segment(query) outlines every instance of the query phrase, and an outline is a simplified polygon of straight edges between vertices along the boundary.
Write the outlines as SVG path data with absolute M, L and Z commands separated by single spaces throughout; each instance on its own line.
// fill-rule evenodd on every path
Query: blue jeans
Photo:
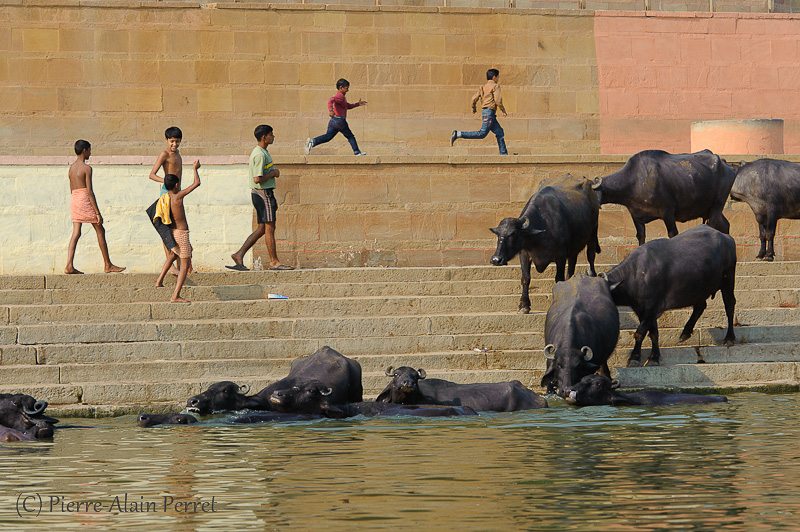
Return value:
M 332 140 L 340 131 L 349 142 L 355 154 L 359 154 L 360 152 L 357 142 L 347 123 L 346 118 L 342 117 L 332 117 L 329 122 L 327 132 L 323 135 L 317 137 L 312 140 L 312 144 L 314 147 Z
M 493 132 L 496 136 L 500 154 L 504 156 L 508 154 L 504 138 L 504 131 L 497 121 L 496 112 L 491 109 L 487 108 L 482 110 L 482 125 L 480 131 L 464 132 L 460 132 L 460 138 L 467 139 L 483 139 L 488 135 L 489 131 Z

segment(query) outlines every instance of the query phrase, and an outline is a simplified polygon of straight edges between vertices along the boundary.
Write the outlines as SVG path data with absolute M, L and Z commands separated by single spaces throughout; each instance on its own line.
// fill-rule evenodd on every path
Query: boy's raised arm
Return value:
M 164 183 L 164 179 L 158 176 L 157 172 L 163 165 L 166 159 L 166 152 L 162 152 L 157 159 L 157 160 L 148 177 L 152 180 L 160 183 Z
M 184 189 L 180 191 L 177 195 L 177 197 L 183 197 L 191 192 L 195 189 L 201 185 L 198 169 L 202 166 L 201 165 L 198 159 L 193 164 L 194 175 L 194 179 L 191 185 Z

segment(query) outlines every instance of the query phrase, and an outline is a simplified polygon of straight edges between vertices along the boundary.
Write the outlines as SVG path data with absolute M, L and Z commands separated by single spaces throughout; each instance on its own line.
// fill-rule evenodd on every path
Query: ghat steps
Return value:
M 384 368 L 405 365 L 425 368 L 430 375 L 460 382 L 518 380 L 537 388 L 545 367 L 543 325 L 553 283 L 553 268 L 531 281 L 532 313 L 518 314 L 520 267 L 477 267 L 321 269 L 275 272 L 199 273 L 191 275 L 182 294 L 194 302 L 188 306 L 167 303 L 174 277 L 168 279 L 166 288 L 154 289 L 155 275 L 139 274 L 67 276 L 0 276 L 0 392 L 23 391 L 54 404 L 91 412 L 98 406 L 181 402 L 217 380 L 231 380 L 258 388 L 286 375 L 293 359 L 327 345 L 361 362 L 366 395 L 375 395 L 385 386 Z M 663 366 L 656 368 L 623 368 L 638 320 L 629 309 L 621 309 L 621 338 L 611 365 L 625 387 L 704 388 L 794 387 L 800 385 L 800 262 L 739 263 L 736 286 L 737 343 L 731 349 L 720 345 L 726 322 L 720 296 L 712 300 L 689 341 L 677 342 L 690 309 L 667 311 L 659 321 Z M 268 299 L 269 294 L 286 295 L 289 299 Z M 644 357 L 649 353 L 649 340 L 645 340 Z

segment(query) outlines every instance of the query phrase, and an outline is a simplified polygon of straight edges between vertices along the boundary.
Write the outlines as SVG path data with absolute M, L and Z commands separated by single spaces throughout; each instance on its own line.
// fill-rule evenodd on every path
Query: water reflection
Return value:
M 59 430 L 53 442 L 4 444 L 0 448 L 0 522 L 13 530 L 74 529 L 78 526 L 102 530 L 250 530 L 279 529 L 386 530 L 412 526 L 428 530 L 631 530 L 642 531 L 797 530 L 800 453 L 798 446 L 800 397 L 793 395 L 738 394 L 729 403 L 655 408 L 569 407 L 556 400 L 550 410 L 445 419 L 393 418 L 252 426 L 196 425 L 140 429 L 133 417 L 78 421 L 87 428 Z M 49 507 L 52 496 L 69 501 L 99 501 L 102 511 L 63 511 L 61 506 Z M 214 512 L 163 510 L 164 496 L 183 503 L 214 503 Z M 19 496 L 41 495 L 45 507 L 37 517 L 16 510 Z M 123 503 L 125 494 L 133 505 L 154 502 L 158 511 L 133 511 Z

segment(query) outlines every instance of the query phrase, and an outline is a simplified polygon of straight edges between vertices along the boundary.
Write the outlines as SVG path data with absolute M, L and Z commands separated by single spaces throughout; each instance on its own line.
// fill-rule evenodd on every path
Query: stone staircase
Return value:
M 182 294 L 194 303 L 181 305 L 167 303 L 175 277 L 167 279 L 167 288 L 154 289 L 155 274 L 0 276 L 0 393 L 25 392 L 75 413 L 95 413 L 128 405 L 178 404 L 218 380 L 232 380 L 256 390 L 287 374 L 292 360 L 327 345 L 362 363 L 365 394 L 374 396 L 386 385 L 385 367 L 404 365 L 425 368 L 429 375 L 464 383 L 518 379 L 541 392 L 538 385 L 545 368 L 543 326 L 553 281 L 552 268 L 531 282 L 532 314 L 517 314 L 520 267 L 476 267 L 317 269 L 279 272 L 199 273 L 191 275 Z M 622 336 L 611 365 L 625 387 L 642 387 L 718 389 L 796 387 L 799 381 L 800 339 L 800 262 L 740 263 L 737 269 L 737 344 L 730 349 L 719 345 L 726 329 L 721 297 L 712 300 L 690 340 L 680 345 L 677 338 L 691 310 L 667 311 L 659 321 L 663 366 L 656 368 L 624 368 L 637 320 L 630 310 L 621 309 Z M 269 299 L 269 294 L 286 295 L 289 300 Z M 649 352 L 649 340 L 645 340 L 644 358 Z

